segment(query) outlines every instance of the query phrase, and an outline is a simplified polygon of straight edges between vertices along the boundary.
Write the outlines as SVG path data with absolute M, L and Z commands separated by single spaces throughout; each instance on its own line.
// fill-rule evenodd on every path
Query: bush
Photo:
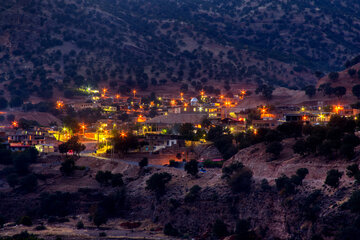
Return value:
M 29 175 L 25 177 L 20 180 L 20 185 L 22 189 L 28 192 L 32 192 L 36 190 L 38 184 L 36 175 L 32 174 Z
M 338 187 L 339 185 L 339 181 L 341 178 L 343 174 L 343 173 L 338 171 L 338 170 L 333 169 L 327 172 L 327 176 L 325 181 L 325 185 L 326 184 L 334 188 Z
M 251 188 L 252 182 L 252 177 L 253 175 L 251 170 L 245 167 L 239 170 L 238 170 L 231 175 L 228 181 L 228 183 L 233 191 L 236 192 L 249 192 Z
M 149 158 L 145 157 L 139 162 L 139 167 L 142 168 L 146 167 L 147 165 L 148 167 L 148 159 Z
M 30 217 L 28 216 L 24 216 L 20 218 L 19 223 L 20 224 L 24 225 L 25 226 L 32 226 L 32 221 Z
M 14 173 L 11 174 L 6 177 L 8 178 L 6 178 L 8 183 L 11 188 L 14 188 L 17 184 L 18 186 L 19 182 L 18 175 Z
M 194 185 L 190 190 L 185 197 L 185 202 L 194 202 L 199 195 L 200 190 L 201 192 L 201 187 L 197 185 Z
M 186 163 L 184 168 L 187 173 L 193 175 L 191 176 L 196 176 L 199 170 L 198 169 L 198 163 L 195 159 L 191 159 L 193 160 L 189 160 L 191 161 Z
M 165 191 L 165 187 L 166 183 L 170 182 L 170 181 L 172 177 L 169 173 L 164 172 L 162 173 L 156 173 L 151 176 L 146 182 L 146 189 L 149 190 L 153 191 L 158 195 L 162 195 Z
M 213 233 L 217 238 L 221 238 L 225 237 L 229 234 L 227 229 L 227 225 L 222 221 L 223 220 L 217 219 L 214 224 L 212 230 Z
M 283 149 L 283 147 L 281 143 L 279 142 L 273 142 L 269 144 L 266 149 L 266 152 L 269 153 L 273 154 L 273 155 L 276 159 L 280 154 Z
M 169 236 L 173 236 L 175 237 L 179 235 L 179 234 L 178 230 L 173 227 L 171 223 L 167 223 L 164 227 L 164 231 L 163 229 L 164 234 Z
M 83 229 L 84 227 L 84 223 L 82 221 L 78 221 L 76 225 L 76 228 L 79 229 Z
M 98 209 L 95 213 L 93 217 L 93 220 L 94 224 L 98 227 L 100 227 L 100 225 L 106 224 L 107 220 L 108 220 L 107 215 L 103 211 Z
M 70 176 L 75 170 L 76 169 L 75 164 L 75 157 L 73 156 L 67 156 L 63 162 L 61 164 L 60 170 L 63 175 Z
M 42 215 L 55 216 L 63 217 L 71 213 L 72 211 L 72 197 L 70 193 L 66 192 L 58 192 L 54 193 L 42 193 L 40 196 L 40 212 Z
M 278 191 L 282 192 L 287 195 L 293 194 L 295 191 L 295 187 L 291 179 L 289 179 L 286 175 L 282 175 L 282 176 L 276 179 L 275 178 L 276 186 L 276 187 Z
M 356 164 L 354 164 L 347 167 L 347 173 L 346 173 L 349 178 L 354 177 L 356 182 L 356 183 L 360 183 L 360 173 L 359 166 Z
M 360 190 L 356 190 L 358 191 L 353 192 L 350 198 L 346 204 L 349 209 L 353 212 L 356 213 L 360 213 Z
M 39 231 L 46 230 L 46 227 L 43 225 L 39 225 L 35 227 L 35 230 Z

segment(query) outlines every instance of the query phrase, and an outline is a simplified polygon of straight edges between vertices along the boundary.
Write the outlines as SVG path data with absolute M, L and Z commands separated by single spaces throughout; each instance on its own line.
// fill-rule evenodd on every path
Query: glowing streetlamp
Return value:
M 172 105 L 170 106 L 175 106 L 176 105 L 176 101 L 175 100 L 171 100 L 170 104 Z
M 261 114 L 266 114 L 267 112 L 267 108 L 265 106 L 261 108 L 260 109 Z
M 127 137 L 126 136 L 126 133 L 125 133 L 122 131 L 120 136 L 123 138 Z
M 56 109 L 61 109 L 65 106 L 64 105 L 63 101 L 60 101 L 60 100 L 56 102 Z
M 181 98 L 180 98 L 182 102 L 184 100 L 183 95 L 185 94 L 181 92 L 180 95 Z
M 16 128 L 18 127 L 18 122 L 17 121 L 13 121 L 12 124 L 13 127 Z
M 118 99 L 120 98 L 120 95 L 118 94 L 117 93 L 115 97 L 117 98 L 115 99 Z
M 242 96 L 246 95 L 246 90 L 241 90 L 241 95 L 244 95 Z
M 133 91 L 134 98 L 135 98 L 137 90 L 136 92 L 135 88 Z
M 83 132 L 84 137 L 85 136 L 85 132 L 86 126 L 83 122 L 80 126 Z

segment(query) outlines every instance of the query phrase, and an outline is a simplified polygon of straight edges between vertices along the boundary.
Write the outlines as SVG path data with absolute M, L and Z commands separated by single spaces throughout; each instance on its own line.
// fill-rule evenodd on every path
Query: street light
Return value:
M 13 127 L 16 128 L 18 127 L 18 122 L 17 121 L 13 121 L 12 124 Z
M 135 99 L 136 94 L 136 90 L 135 89 L 133 91 L 134 97 Z
M 86 126 L 83 122 L 80 126 L 81 126 L 83 133 L 84 137 L 85 135 L 85 130 Z
M 64 105 L 63 101 L 60 101 L 60 100 L 56 102 L 56 109 L 61 109 L 65 106 Z

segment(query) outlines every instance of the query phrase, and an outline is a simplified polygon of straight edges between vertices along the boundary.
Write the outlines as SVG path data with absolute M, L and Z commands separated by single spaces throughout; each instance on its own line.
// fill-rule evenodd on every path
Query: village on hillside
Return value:
M 73 102 L 58 100 L 54 106 L 60 114 L 95 112 L 97 116 L 91 121 L 77 122 L 74 118 L 62 123 L 53 123 L 49 126 L 42 126 L 26 119 L 17 119 L 9 114 L 1 113 L 7 117 L 8 123 L 0 127 L 0 133 L 3 146 L 12 151 L 21 151 L 34 146 L 42 154 L 59 154 L 59 144 L 63 143 L 75 136 L 87 147 L 82 154 L 88 156 L 125 159 L 127 155 L 132 159 L 149 158 L 151 163 L 157 165 L 165 165 L 172 161 L 184 162 L 195 159 L 201 162 L 222 162 L 231 156 L 226 150 L 218 152 L 216 149 L 207 155 L 208 159 L 197 159 L 197 155 L 194 151 L 195 146 L 208 146 L 211 139 L 208 135 L 211 128 L 220 127 L 223 131 L 236 137 L 242 134 L 248 134 L 256 136 L 259 130 L 268 129 L 275 129 L 280 125 L 291 122 L 300 122 L 306 125 L 326 125 L 333 114 L 356 120 L 360 111 L 348 105 L 329 105 L 322 101 L 312 101 L 306 105 L 292 104 L 275 105 L 266 104 L 247 108 L 240 104 L 253 93 L 244 89 L 234 90 L 235 94 L 231 94 L 216 96 L 209 95 L 203 90 L 193 96 L 181 93 L 171 98 L 167 96 L 157 96 L 153 93 L 147 96 L 142 96 L 135 90 L 131 91 L 131 96 L 122 96 L 118 94 L 113 94 L 106 88 L 98 90 L 87 88 L 78 90 L 85 93 L 83 98 Z M 114 138 L 121 138 L 125 147 L 120 150 L 114 148 Z M 135 143 L 131 143 L 131 138 L 136 138 Z

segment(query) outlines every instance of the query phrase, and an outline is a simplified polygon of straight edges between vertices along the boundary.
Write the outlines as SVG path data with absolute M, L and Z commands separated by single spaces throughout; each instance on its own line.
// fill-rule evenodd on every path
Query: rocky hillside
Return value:
M 86 170 L 78 170 L 71 176 L 62 176 L 54 158 L 46 158 L 31 166 L 33 172 L 42 177 L 35 192 L 25 194 L 19 189 L 11 190 L 4 181 L 1 187 L 0 204 L 0 213 L 7 221 L 14 221 L 25 215 L 29 215 L 33 220 L 34 225 L 44 224 L 46 230 L 38 230 L 33 227 L 7 225 L 1 230 L 8 235 L 17 233 L 22 230 L 27 230 L 47 239 L 52 239 L 56 236 L 60 236 L 64 239 L 90 239 L 97 236 L 99 232 L 106 232 L 109 237 L 129 237 L 149 239 L 173 239 L 177 238 L 162 235 L 163 227 L 169 223 L 183 236 L 193 236 L 199 239 L 220 239 L 214 235 L 215 222 L 221 218 L 229 232 L 233 232 L 239 219 L 244 220 L 247 225 L 245 233 L 248 238 L 238 238 L 244 239 L 348 239 L 345 234 L 352 234 L 354 221 L 357 215 L 344 207 L 352 192 L 358 188 L 353 179 L 342 177 L 339 188 L 332 188 L 323 184 L 326 172 L 333 168 L 344 171 L 349 162 L 335 161 L 329 162 L 325 159 L 312 157 L 302 158 L 293 154 L 290 148 L 294 141 L 290 139 L 283 142 L 286 149 L 276 161 L 268 162 L 269 157 L 266 153 L 263 144 L 258 144 L 241 151 L 224 165 L 228 167 L 241 161 L 252 170 L 253 174 L 250 190 L 234 193 L 222 173 L 221 169 L 210 169 L 196 177 L 189 175 L 181 169 L 152 167 L 140 172 L 139 167 L 121 162 L 90 158 L 82 158 L 77 162 L 77 166 L 87 166 Z M 296 187 L 296 191 L 290 194 L 275 187 L 274 179 L 284 174 L 290 176 L 300 167 L 309 168 L 309 173 L 304 180 L 302 185 Z M 165 194 L 158 198 L 154 192 L 146 190 L 147 182 L 153 174 L 165 172 L 171 174 L 171 180 L 166 186 Z M 125 184 L 122 189 L 101 185 L 94 180 L 98 170 L 122 173 Z M 99 229 L 94 228 L 92 217 L 95 210 L 105 202 L 114 215 Z M 82 221 L 85 225 L 85 229 L 76 229 L 77 221 Z M 135 227 L 130 230 L 124 226 L 130 223 L 136 223 Z M 195 185 L 200 187 L 196 193 L 190 194 Z M 265 183 L 263 179 L 267 179 L 269 184 Z M 46 196 L 45 192 L 52 194 Z M 55 209 L 63 209 L 59 212 Z
M 35 92 L 43 98 L 50 98 L 55 88 L 63 90 L 73 85 L 96 85 L 102 83 L 110 84 L 113 89 L 119 89 L 125 92 L 130 88 L 137 86 L 143 89 L 157 85 L 165 85 L 176 81 L 184 90 L 193 87 L 200 89 L 207 85 L 217 88 L 227 87 L 232 82 L 269 83 L 282 86 L 301 87 L 309 83 L 315 83 L 314 70 L 330 71 L 336 69 L 360 52 L 360 23 L 358 17 L 360 13 L 360 4 L 351 0 L 340 1 L 273 1 L 267 0 L 247 1 L 235 1 L 199 0 L 195 1 L 179 0 L 120 0 L 113 1 L 103 0 L 34 0 L 28 1 L 2 0 L 0 6 L 0 82 L 6 83 L 5 89 L 24 98 Z M 215 89 L 210 87 L 209 93 Z

